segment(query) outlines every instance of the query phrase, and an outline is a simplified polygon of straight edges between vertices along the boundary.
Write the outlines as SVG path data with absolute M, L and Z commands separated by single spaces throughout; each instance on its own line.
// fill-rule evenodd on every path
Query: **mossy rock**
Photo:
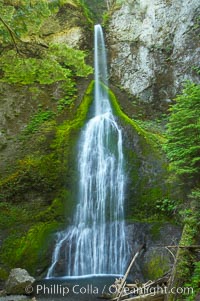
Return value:
M 50 234 L 54 233 L 57 228 L 58 230 L 59 222 L 42 222 L 38 223 L 31 227 L 27 233 L 24 233 L 24 236 L 18 237 L 13 235 L 6 239 L 2 249 L 1 260 L 3 260 L 6 265 L 10 268 L 18 266 L 27 270 L 32 274 L 35 274 L 38 268 L 40 273 L 42 269 L 48 266 L 48 261 L 47 252 L 50 246 Z
M 170 198 L 171 192 L 172 190 L 170 184 L 168 184 L 167 180 L 169 176 L 169 171 L 167 162 L 162 150 L 160 136 L 149 132 L 140 127 L 137 122 L 129 118 L 121 109 L 115 96 L 111 90 L 109 90 L 109 97 L 111 102 L 114 115 L 118 118 L 118 121 L 121 126 L 123 131 L 124 149 L 124 155 L 127 163 L 125 167 L 128 180 L 129 191 L 127 195 L 126 210 L 127 219 L 139 219 L 141 220 L 154 217 L 154 220 L 160 220 L 160 217 L 155 206 L 156 201 L 166 198 Z M 165 218 L 164 213 L 162 218 Z
M 153 240 L 156 240 L 160 238 L 161 234 L 161 232 L 160 231 L 163 224 L 164 223 L 160 220 L 161 221 L 152 223 L 151 227 L 150 232 L 151 235 Z
M 32 204 L 28 207 L 16 205 L 2 207 L 2 210 L 9 212 L 9 221 L 2 221 L 2 227 L 5 228 L 8 233 L 7 238 L 3 242 L 0 258 L 1 261 L 7 269 L 10 269 L 19 266 L 25 268 L 31 273 L 35 274 L 37 269 L 38 275 L 48 264 L 48 253 L 51 248 L 52 240 L 52 236 L 61 226 L 64 222 L 64 215 L 63 217 L 64 208 L 63 199 L 55 199 L 50 206 L 45 207 L 45 203 L 41 204 L 34 203 L 34 208 Z
M 155 280 L 161 277 L 168 271 L 170 267 L 170 263 L 168 258 L 163 254 L 156 252 L 154 252 L 148 262 L 148 263 L 145 264 L 144 269 L 144 274 L 146 279 Z

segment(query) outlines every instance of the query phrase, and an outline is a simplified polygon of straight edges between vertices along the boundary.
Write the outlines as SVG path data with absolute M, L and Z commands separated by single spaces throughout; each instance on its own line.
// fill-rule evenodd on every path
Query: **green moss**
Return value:
M 83 126 L 85 121 L 87 117 L 89 107 L 93 99 L 93 90 L 94 82 L 91 82 L 87 89 L 85 93 L 82 101 L 80 105 L 77 110 L 75 117 L 71 120 L 67 120 L 57 127 L 56 132 L 56 136 L 51 146 L 53 150 L 54 149 L 60 150 L 62 149 L 66 154 L 66 150 L 64 150 L 65 147 L 70 147 L 71 145 L 71 139 L 73 139 L 75 134 L 77 139 L 77 136 L 81 127 Z M 69 150 L 68 148 L 66 149 Z
M 152 236 L 152 237 L 154 240 L 159 239 L 160 235 L 161 225 L 162 227 L 163 223 L 162 221 L 154 223 L 153 223 L 151 227 L 150 232 Z
M 39 202 L 39 201 L 24 205 L 17 205 L 5 203 L 1 205 L 1 211 L 0 215 L 1 219 L 1 229 L 6 230 L 8 234 L 7 238 L 3 242 L 0 256 L 0 260 L 7 269 L 10 269 L 19 266 L 27 269 L 30 273 L 35 274 L 37 269 L 40 269 L 46 266 L 48 262 L 48 251 L 50 247 L 52 234 L 64 224 L 64 200 L 57 198 L 48 206 L 43 202 Z M 6 218 L 2 218 L 6 213 Z
M 20 200 L 22 196 L 30 187 L 34 190 L 43 192 L 44 193 L 50 192 L 56 189 L 57 184 L 59 188 L 58 178 L 59 172 L 59 162 L 53 153 L 46 155 L 42 155 L 37 153 L 33 153 L 18 161 L 16 168 L 17 171 L 5 178 L 0 181 L 0 190 L 1 192 L 0 197 L 3 201 L 8 200 Z
M 157 138 L 157 135 L 153 135 L 153 134 L 146 131 L 139 126 L 136 121 L 133 120 L 128 117 L 121 109 L 114 94 L 110 89 L 109 92 L 109 97 L 112 104 L 113 111 L 115 115 L 119 117 L 121 121 L 123 121 L 125 125 L 130 125 L 137 133 L 140 136 L 144 139 L 146 144 L 151 146 L 156 147 L 157 144 L 159 140 L 159 135 Z M 155 150 L 156 152 L 156 149 Z
M 5 281 L 7 279 L 9 274 L 8 273 L 6 270 L 0 267 L 0 281 Z
M 157 253 L 153 254 L 148 263 L 146 264 L 144 268 L 145 276 L 148 279 L 155 280 L 163 276 L 169 269 L 169 263 L 167 259 L 165 258 L 163 254 L 155 254 Z
M 49 246 L 49 238 L 50 234 L 54 233 L 59 227 L 59 223 L 55 221 L 50 221 L 52 222 L 42 222 L 35 225 L 31 228 L 30 229 L 27 234 L 22 237 L 19 242 L 18 248 L 16 250 L 16 255 L 15 259 L 17 263 L 21 262 L 21 266 L 23 266 L 33 273 L 35 269 L 35 267 L 39 267 L 40 261 L 47 260 L 46 255 L 46 251 L 48 250 Z
M 1 202 L 0 205 L 0 226 L 1 230 L 9 230 L 15 227 L 16 228 L 20 223 L 25 224 L 31 219 L 26 208 L 24 208 L 19 204 L 13 204 L 6 202 Z
M 47 266 L 47 251 L 50 247 L 50 243 L 49 236 L 58 229 L 59 223 L 54 221 L 52 222 L 44 222 L 38 223 L 30 228 L 29 231 L 22 236 L 18 236 L 17 233 L 14 233 L 7 238 L 4 242 L 2 249 L 1 259 L 8 268 L 12 268 L 18 266 L 27 269 L 30 273 L 35 274 L 35 270 L 41 267 L 41 261 L 43 266 Z
M 51 222 L 52 221 L 56 220 L 63 224 L 64 220 L 64 213 L 63 215 L 64 209 L 64 204 L 65 198 L 64 200 L 62 193 L 60 197 L 61 198 L 58 198 L 54 199 L 50 206 L 46 207 L 48 208 L 40 212 L 36 215 L 35 219 L 42 222 L 43 221 Z
M 112 105 L 113 111 L 115 115 L 120 117 L 120 119 L 124 121 L 126 124 L 130 124 L 137 132 L 139 134 L 144 136 L 145 135 L 145 131 L 140 128 L 137 124 L 137 123 L 130 119 L 121 109 L 114 94 L 110 89 L 109 92 L 109 97 Z

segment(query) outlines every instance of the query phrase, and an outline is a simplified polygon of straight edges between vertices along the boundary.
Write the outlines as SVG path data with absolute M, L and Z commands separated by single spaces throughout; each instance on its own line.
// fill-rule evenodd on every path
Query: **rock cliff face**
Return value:
M 198 71 L 200 50 L 199 45 L 200 23 L 199 15 L 200 7 L 198 0 L 172 0 L 126 0 L 119 10 L 115 11 L 109 24 L 107 37 L 108 41 L 107 43 L 110 50 L 110 58 L 111 80 L 117 82 L 129 93 L 138 97 L 138 101 L 146 104 L 155 111 L 165 111 L 171 101 L 180 90 L 183 82 L 187 80 L 199 81 Z

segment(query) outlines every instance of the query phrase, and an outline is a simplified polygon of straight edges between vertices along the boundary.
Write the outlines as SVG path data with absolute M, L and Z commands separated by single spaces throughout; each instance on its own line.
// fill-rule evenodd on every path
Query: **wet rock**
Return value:
M 8 295 L 9 294 L 22 295 L 27 293 L 26 291 L 28 286 L 29 290 L 28 293 L 32 292 L 31 291 L 31 285 L 34 283 L 35 279 L 29 275 L 29 274 L 25 269 L 17 268 L 16 269 L 12 269 L 8 278 L 5 285 L 5 289 Z
M 180 240 L 182 231 L 180 226 L 173 225 L 169 223 L 149 222 L 134 222 L 126 225 L 126 236 L 128 239 L 131 250 L 132 256 L 137 252 L 141 245 L 145 244 L 145 249 L 140 255 L 137 259 L 131 271 L 130 275 L 130 279 L 137 280 L 135 279 L 140 279 L 143 281 L 150 280 L 148 279 L 154 280 L 160 277 L 165 273 L 169 271 L 174 263 L 174 259 L 172 255 L 165 247 L 171 245 L 177 245 Z
M 6 296 L 6 291 L 5 290 L 1 290 L 0 288 L 0 298 Z

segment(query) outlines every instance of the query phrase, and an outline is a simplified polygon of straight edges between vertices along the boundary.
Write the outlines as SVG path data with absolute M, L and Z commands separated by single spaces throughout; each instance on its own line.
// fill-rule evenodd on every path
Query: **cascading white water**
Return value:
M 72 226 L 68 227 L 65 231 L 58 233 L 57 241 L 52 260 L 52 264 L 48 271 L 47 279 L 59 275 L 58 269 L 59 261 L 64 267 L 64 276 L 77 276 L 93 274 L 123 274 L 127 264 L 127 260 L 129 256 L 129 248 L 125 238 L 124 207 L 125 181 L 122 137 L 122 133 L 113 115 L 106 87 L 108 75 L 107 70 L 106 53 L 102 29 L 100 25 L 95 25 L 95 90 L 94 111 L 93 115 L 84 128 L 78 146 L 78 169 L 79 175 L 78 202 L 73 219 Z

